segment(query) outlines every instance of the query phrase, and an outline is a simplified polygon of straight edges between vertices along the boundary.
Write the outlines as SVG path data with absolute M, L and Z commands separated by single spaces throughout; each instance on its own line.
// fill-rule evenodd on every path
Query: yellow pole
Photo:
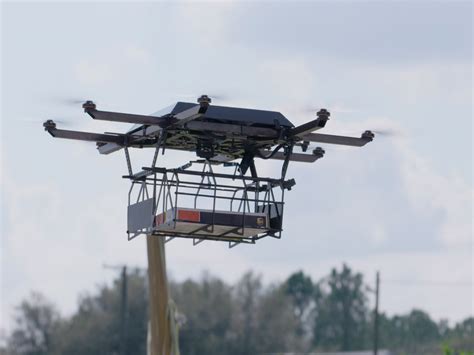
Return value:
M 164 242 L 164 238 L 155 236 L 147 235 L 148 272 L 149 282 L 149 315 L 150 319 L 149 326 L 149 355 L 178 355 L 179 351 L 174 344 L 177 344 L 177 338 L 176 329 L 172 329 L 170 323 L 174 323 L 170 318 L 175 316 L 170 312 L 169 301 L 168 286 L 166 272 L 166 266 Z

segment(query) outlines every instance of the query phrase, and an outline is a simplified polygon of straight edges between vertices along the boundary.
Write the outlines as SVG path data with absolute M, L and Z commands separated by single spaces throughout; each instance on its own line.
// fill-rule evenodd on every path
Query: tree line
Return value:
M 188 280 L 181 282 L 170 281 L 170 292 L 178 310 L 179 340 L 181 354 L 250 354 L 291 352 L 346 351 L 372 349 L 374 330 L 374 312 L 369 300 L 370 289 L 363 279 L 363 275 L 344 265 L 339 269 L 333 269 L 325 278 L 315 281 L 301 271 L 293 273 L 283 282 L 264 286 L 260 275 L 248 271 L 233 285 L 209 274 L 204 274 L 200 280 Z M 6 346 L 0 354 L 22 355 L 69 354 L 120 354 L 125 349 L 126 354 L 146 354 L 146 346 L 148 315 L 147 277 L 143 271 L 135 270 L 128 274 L 127 281 L 126 327 L 125 338 L 121 340 L 123 321 L 123 305 L 122 278 L 116 278 L 111 285 L 102 285 L 94 293 L 83 295 L 79 299 L 77 311 L 70 317 L 61 316 L 55 305 L 40 294 L 35 292 L 19 304 L 15 313 L 14 328 L 6 338 Z M 445 321 L 436 322 L 424 311 L 415 309 L 407 314 L 391 316 L 381 313 L 379 317 L 379 346 L 396 354 L 441 354 L 448 345 L 452 354 L 471 353 L 474 349 L 474 318 L 470 317 L 452 326 Z

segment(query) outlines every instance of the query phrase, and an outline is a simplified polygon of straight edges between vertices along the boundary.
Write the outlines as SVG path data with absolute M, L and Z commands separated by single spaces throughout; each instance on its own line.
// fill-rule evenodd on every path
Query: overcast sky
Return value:
M 43 119 L 77 118 L 72 128 L 102 132 L 127 130 L 127 125 L 91 121 L 79 108 L 62 105 L 62 98 L 95 99 L 102 109 L 149 114 L 176 101 L 206 93 L 226 95 L 227 100 L 213 103 L 282 111 L 296 125 L 315 117 L 303 109 L 324 107 L 333 112 L 325 132 L 358 135 L 366 129 L 389 129 L 397 133 L 394 137 L 378 137 L 364 148 L 341 148 L 325 145 L 326 156 L 314 165 L 292 164 L 288 173 L 298 184 L 287 196 L 284 239 L 265 239 L 254 245 L 228 249 L 224 243 L 205 242 L 194 248 L 189 240 L 167 243 L 169 275 L 178 280 L 200 277 L 204 269 L 232 283 L 247 269 L 263 274 L 265 282 L 282 281 L 292 272 L 301 269 L 316 279 L 346 262 L 373 283 L 376 270 L 381 271 L 381 309 L 391 315 L 420 307 L 437 319 L 459 320 L 473 314 L 472 147 L 472 3 L 468 2 L 264 2 L 258 3 L 243 2 L 211 3 L 2 3 L 2 92 L 1 96 L 2 240 L 2 327 L 10 327 L 13 307 L 32 290 L 42 291 L 66 314 L 74 312 L 80 292 L 93 292 L 97 284 L 109 281 L 117 275 L 102 268 L 102 263 L 146 266 L 145 239 L 126 240 L 126 203 L 129 184 L 121 178 L 126 169 L 123 153 L 101 157 L 92 144 L 53 139 L 40 127 Z M 193 158 L 191 154 L 167 154 L 159 164 L 176 167 Z M 278 174 L 279 162 L 258 162 L 262 172 Z M 151 160 L 151 151 L 136 152 L 135 159 Z

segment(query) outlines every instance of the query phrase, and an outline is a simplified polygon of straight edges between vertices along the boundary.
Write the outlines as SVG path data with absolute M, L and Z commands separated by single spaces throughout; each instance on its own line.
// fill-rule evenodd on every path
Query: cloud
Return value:
M 10 176 L 4 175 L 5 181 L 4 200 L 9 210 L 1 216 L 5 223 L 2 233 L 2 291 L 2 309 L 5 314 L 5 326 L 9 325 L 10 311 L 31 289 L 43 292 L 54 301 L 58 303 L 61 310 L 70 313 L 74 308 L 79 293 L 104 280 L 100 265 L 108 259 L 117 260 L 117 254 L 126 255 L 125 250 L 120 248 L 126 243 L 123 227 L 118 221 L 123 221 L 122 210 L 109 208 L 112 206 L 119 206 L 124 204 L 121 198 L 109 193 L 95 199 L 89 195 L 90 204 L 85 204 L 78 199 L 75 193 L 65 195 L 63 188 L 57 184 L 55 178 L 49 183 L 42 182 L 25 184 L 17 181 Z M 79 185 L 77 193 L 83 189 Z
M 229 27 L 229 19 L 234 17 L 233 16 L 238 4 L 234 1 L 221 1 L 217 3 L 203 3 L 199 1 L 192 1 L 189 3 L 182 3 L 172 8 L 171 14 L 173 23 L 187 26 L 187 32 L 178 33 L 178 38 L 185 38 L 192 34 L 192 39 L 202 51 L 215 50 L 221 47 L 228 33 Z
M 126 57 L 130 60 L 130 62 L 138 64 L 148 64 L 152 61 L 152 56 L 150 52 L 145 49 L 145 48 L 134 45 L 128 45 L 125 49 L 124 53 Z
M 101 51 L 88 53 L 79 58 L 74 70 L 77 79 L 80 84 L 86 87 L 97 85 L 103 86 L 115 83 L 121 83 L 130 82 L 130 80 L 139 80 L 145 78 L 147 70 L 152 70 L 152 55 L 148 50 L 141 46 L 131 43 L 127 44 L 125 43 L 118 47 L 103 49 Z
M 284 2 L 274 3 L 270 12 L 265 1 L 256 3 L 246 3 L 238 7 L 230 25 L 230 41 L 271 52 L 273 56 L 279 56 L 289 52 L 299 55 L 306 54 L 315 58 L 322 57 L 354 63 L 369 63 L 376 66 L 380 64 L 398 65 L 402 63 L 410 63 L 436 61 L 446 62 L 452 60 L 470 62 L 472 35 L 470 14 L 472 10 L 471 4 L 459 2 L 455 3 L 385 2 L 381 3 L 363 2 L 348 4 L 344 2 L 301 2 L 290 5 Z
M 80 83 L 84 85 L 92 85 L 103 84 L 108 82 L 114 79 L 116 73 L 112 69 L 106 62 L 100 62 L 96 60 L 90 59 L 80 59 L 75 69 L 77 78 Z
M 473 241 L 472 222 L 472 203 L 474 195 L 474 191 L 472 187 L 459 176 L 456 174 L 441 174 L 436 172 L 427 160 L 417 155 L 415 151 L 405 142 L 398 144 L 398 149 L 404 157 L 401 161 L 401 168 L 404 187 L 406 193 L 413 207 L 421 214 L 428 212 L 440 211 L 439 220 L 433 223 L 440 223 L 440 228 L 438 233 L 438 237 L 445 246 L 456 247 L 462 248 L 472 246 Z
M 384 223 L 380 223 L 374 222 L 376 223 L 373 223 L 371 232 L 369 235 L 372 244 L 377 245 L 379 245 L 388 240 L 388 234 L 386 228 L 383 224 Z

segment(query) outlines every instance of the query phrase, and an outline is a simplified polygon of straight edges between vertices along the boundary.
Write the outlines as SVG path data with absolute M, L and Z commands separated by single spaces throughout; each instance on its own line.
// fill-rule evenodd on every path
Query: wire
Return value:
M 268 155 L 266 155 L 266 156 L 259 152 L 261 151 L 257 150 L 256 151 L 256 155 L 263 159 L 268 159 L 275 155 L 284 145 L 285 144 L 280 144 Z
M 473 287 L 474 286 L 473 282 L 456 281 L 434 280 L 390 280 L 382 279 L 381 282 L 386 283 L 390 283 L 394 284 L 420 286 L 424 285 L 439 286 L 469 286 Z

